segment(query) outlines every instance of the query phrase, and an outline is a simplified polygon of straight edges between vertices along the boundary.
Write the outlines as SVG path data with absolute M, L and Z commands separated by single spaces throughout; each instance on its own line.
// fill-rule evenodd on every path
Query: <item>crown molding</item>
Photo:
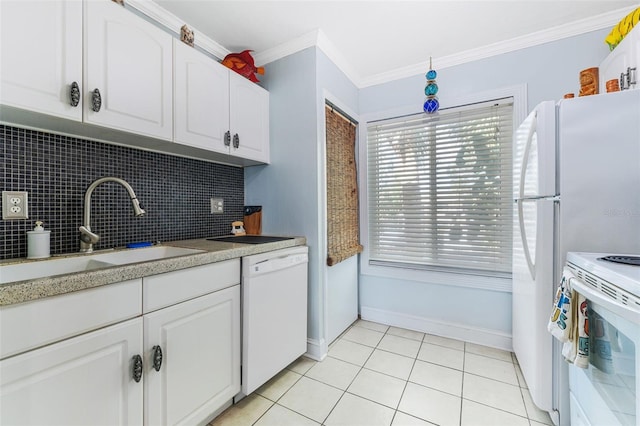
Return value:
M 605 28 L 617 24 L 621 18 L 637 8 L 637 5 L 615 10 L 596 16 L 580 20 L 563 25 L 544 30 L 478 48 L 465 51 L 452 55 L 437 58 L 438 70 L 502 54 L 543 44 Z M 356 82 L 358 87 L 362 88 L 424 73 L 429 68 L 429 62 L 425 60 L 419 63 L 364 78 Z
M 199 48 L 214 56 L 219 59 L 222 59 L 231 52 L 215 41 L 206 36 L 188 23 L 183 21 L 153 1 L 147 0 L 126 0 L 126 5 L 135 9 L 146 16 L 173 33 L 180 35 L 180 29 L 185 23 L 194 32 L 195 36 L 194 44 Z
M 450 67 L 562 39 L 578 35 L 612 26 L 638 6 L 634 5 L 548 29 L 481 47 L 437 58 L 438 69 Z M 314 46 L 322 50 L 337 67 L 359 88 L 363 88 L 424 73 L 429 68 L 428 60 L 422 62 L 366 77 L 360 76 L 340 51 L 328 38 L 321 29 L 317 29 L 266 51 L 257 52 L 253 55 L 257 64 L 266 64 Z M 126 0 L 126 4 L 140 12 L 170 31 L 179 35 L 183 21 L 151 0 Z M 219 59 L 223 58 L 231 52 L 187 23 L 195 34 L 195 45 L 199 48 Z
M 319 42 L 318 40 L 320 31 L 321 30 L 317 29 L 291 40 L 269 49 L 259 52 L 253 54 L 255 63 L 261 65 L 270 63 L 282 58 L 298 52 L 310 47 L 317 46 Z
M 360 78 L 350 64 L 331 41 L 327 37 L 321 29 L 316 29 L 297 38 L 289 41 L 267 50 L 255 54 L 254 59 L 257 64 L 266 64 L 298 52 L 310 47 L 317 47 L 322 50 L 339 69 L 353 82 L 359 81 Z

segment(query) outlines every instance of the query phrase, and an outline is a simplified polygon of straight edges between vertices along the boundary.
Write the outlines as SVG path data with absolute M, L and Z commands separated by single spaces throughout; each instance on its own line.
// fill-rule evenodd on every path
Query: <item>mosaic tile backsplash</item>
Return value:
M 93 193 L 91 205 L 91 230 L 102 237 L 94 249 L 121 247 L 130 242 L 153 241 L 166 241 L 219 236 L 231 233 L 231 221 L 242 220 L 244 196 L 244 169 L 70 137 L 0 125 L 0 153 L 2 157 L 0 168 L 0 191 L 28 191 L 29 220 L 0 220 L 0 259 L 27 257 L 27 243 L 26 232 L 33 229 L 36 220 L 43 220 L 45 229 L 51 230 L 51 254 L 73 253 L 79 250 L 79 227 L 83 220 L 84 192 L 94 180 L 107 176 L 120 177 L 130 184 L 147 213 L 141 217 L 135 217 L 127 192 L 121 185 L 111 182 L 100 184 Z M 224 214 L 210 214 L 210 201 L 211 197 L 224 198 Z

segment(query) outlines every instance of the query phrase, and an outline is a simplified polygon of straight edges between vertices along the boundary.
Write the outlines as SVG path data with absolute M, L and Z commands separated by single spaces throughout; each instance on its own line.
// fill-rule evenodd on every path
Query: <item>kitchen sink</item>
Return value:
M 119 250 L 67 257 L 54 257 L 42 260 L 3 265 L 0 265 L 0 284 L 66 274 L 93 270 L 108 267 L 169 258 L 192 254 L 203 253 L 202 250 L 165 246 L 154 246 L 156 247 Z
M 293 237 L 267 236 L 259 235 L 244 235 L 240 236 L 229 236 L 223 237 L 209 238 L 206 240 L 215 241 L 226 242 L 246 244 L 259 244 L 275 242 L 293 239 Z

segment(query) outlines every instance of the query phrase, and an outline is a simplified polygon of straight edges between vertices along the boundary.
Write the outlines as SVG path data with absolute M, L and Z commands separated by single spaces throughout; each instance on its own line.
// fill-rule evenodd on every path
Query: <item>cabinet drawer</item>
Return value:
M 143 312 L 146 313 L 209 293 L 240 283 L 240 259 L 231 259 L 229 260 L 148 277 L 143 278 Z
M 141 278 L 119 283 L 103 286 L 14 305 L 0 306 L 0 359 L 67 338 L 140 315 L 142 303 Z

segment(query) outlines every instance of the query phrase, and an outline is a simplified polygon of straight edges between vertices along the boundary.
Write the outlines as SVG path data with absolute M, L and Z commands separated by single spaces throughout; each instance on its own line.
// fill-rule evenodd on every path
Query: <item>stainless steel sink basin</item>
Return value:
M 31 261 L 20 263 L 0 265 L 0 284 L 72 273 L 93 270 L 113 266 L 130 264 L 147 261 L 163 259 L 205 252 L 193 249 L 165 246 L 154 246 L 156 247 L 120 250 L 68 257 L 53 257 L 45 260 Z
M 259 235 L 245 235 L 241 236 L 231 236 L 211 238 L 206 240 L 215 241 L 226 242 L 248 244 L 259 244 L 275 242 L 286 240 L 293 239 L 293 237 L 267 236 Z

